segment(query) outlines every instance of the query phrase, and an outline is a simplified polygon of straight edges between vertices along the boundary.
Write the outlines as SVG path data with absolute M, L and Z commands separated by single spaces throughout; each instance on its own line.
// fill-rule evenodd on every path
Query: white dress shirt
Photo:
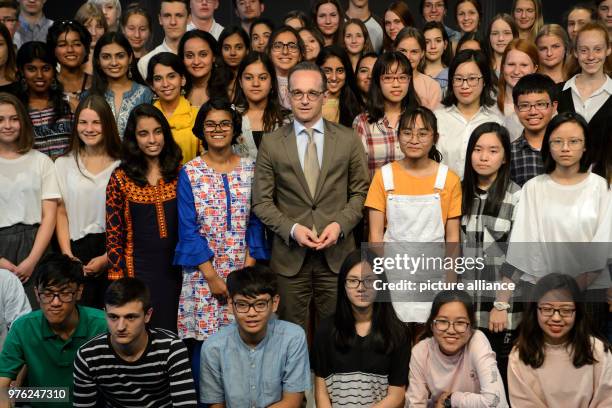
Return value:
M 587 122 L 590 122 L 593 117 L 606 102 L 612 94 L 612 80 L 608 75 L 606 80 L 602 86 L 585 99 L 582 98 L 578 90 L 576 83 L 576 79 L 579 74 L 573 77 L 566 82 L 563 88 L 563 91 L 571 88 L 572 97 L 576 113 L 580 114 L 585 118 Z
M 306 131 L 306 127 L 298 121 L 294 119 L 294 131 L 296 136 L 298 155 L 301 167 L 304 169 L 304 158 L 308 142 L 308 135 Z M 322 166 L 324 139 L 324 122 L 322 117 L 312 126 L 313 132 L 313 136 L 317 149 L 317 154 L 320 168 Z
M 162 52 L 170 52 L 176 54 L 176 51 L 171 49 L 167 44 L 165 38 L 162 43 L 150 52 L 139 59 L 138 64 L 137 63 L 138 70 L 141 75 L 143 79 L 147 80 L 147 75 L 148 65 L 151 58 L 156 55 Z
M 207 31 L 217 40 L 218 40 L 220 35 L 224 29 L 225 28 L 213 19 L 213 22 L 211 28 Z M 192 20 L 187 26 L 186 31 L 191 31 L 197 29 L 195 25 Z

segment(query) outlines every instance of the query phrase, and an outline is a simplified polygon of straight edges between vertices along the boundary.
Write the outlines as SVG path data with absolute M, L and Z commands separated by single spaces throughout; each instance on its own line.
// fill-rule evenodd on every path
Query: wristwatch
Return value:
M 451 401 L 452 393 L 448 395 L 444 401 L 444 408 L 452 408 Z
M 511 308 L 511 306 L 509 303 L 505 302 L 497 302 L 497 301 L 493 303 L 494 308 L 499 311 L 502 311 L 507 310 Z

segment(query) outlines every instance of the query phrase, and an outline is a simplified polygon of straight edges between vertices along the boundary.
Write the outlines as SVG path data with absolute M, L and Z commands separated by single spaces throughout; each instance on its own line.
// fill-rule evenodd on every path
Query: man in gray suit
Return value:
M 333 313 L 335 309 L 337 274 L 344 259 L 355 247 L 352 231 L 361 219 L 363 206 L 369 185 L 369 180 L 365 155 L 362 143 L 352 130 L 322 119 L 322 108 L 327 98 L 325 73 L 314 63 L 302 62 L 289 72 L 289 89 L 294 121 L 263 137 L 257 157 L 252 203 L 255 214 L 275 233 L 273 242 L 270 266 L 278 274 L 281 303 L 279 310 L 280 317 L 307 328 L 309 304 L 312 298 L 319 318 L 323 318 Z

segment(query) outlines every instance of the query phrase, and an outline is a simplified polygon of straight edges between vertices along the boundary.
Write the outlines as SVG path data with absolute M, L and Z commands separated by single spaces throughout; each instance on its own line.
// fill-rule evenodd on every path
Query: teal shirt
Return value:
M 80 306 L 77 306 L 79 314 L 79 322 L 75 331 L 69 339 L 64 341 L 52 331 L 41 310 L 35 311 L 21 317 L 12 324 L 0 356 L 0 377 L 15 379 L 23 365 L 28 365 L 26 381 L 28 387 L 69 387 L 69 396 L 72 401 L 73 375 L 73 365 L 78 348 L 95 336 L 108 330 L 103 310 Z M 72 407 L 72 403 L 31 403 L 32 407 Z

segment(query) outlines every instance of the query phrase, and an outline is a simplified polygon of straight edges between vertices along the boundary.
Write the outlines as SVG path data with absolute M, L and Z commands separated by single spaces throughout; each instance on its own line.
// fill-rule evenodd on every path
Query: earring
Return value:
M 130 69 L 128 69 L 127 76 L 127 78 L 131 80 L 132 78 L 132 70 Z
M 58 89 L 58 82 L 56 78 L 54 78 L 51 83 L 50 88 L 53 91 L 57 91 Z

